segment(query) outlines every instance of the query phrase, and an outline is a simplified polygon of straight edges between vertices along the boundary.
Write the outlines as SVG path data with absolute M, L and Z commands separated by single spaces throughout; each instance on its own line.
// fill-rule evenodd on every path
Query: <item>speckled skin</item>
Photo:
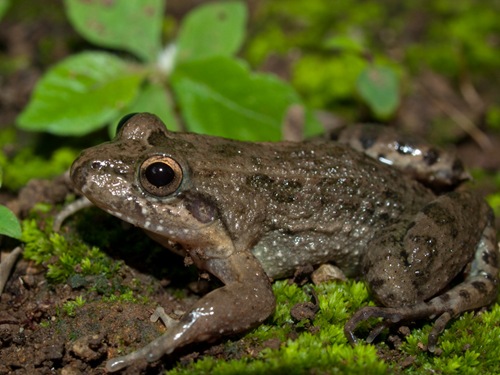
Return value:
M 362 309 L 346 324 L 346 335 L 354 342 L 353 332 L 359 322 L 375 315 L 394 321 L 439 316 L 436 337 L 450 318 L 465 310 L 487 305 L 495 298 L 498 272 L 497 257 L 491 210 L 482 200 L 469 193 L 455 192 L 437 197 L 434 193 L 400 172 L 342 144 L 328 141 L 316 141 L 297 143 L 247 143 L 193 134 L 168 132 L 159 119 L 149 114 L 138 114 L 127 120 L 113 141 L 85 150 L 72 166 L 71 176 L 76 188 L 97 206 L 147 231 L 149 235 L 167 247 L 179 249 L 198 266 L 221 280 L 224 286 L 206 295 L 167 333 L 141 350 L 108 362 L 107 371 L 116 371 L 140 357 L 152 361 L 189 343 L 216 339 L 223 335 L 244 331 L 259 324 L 273 312 L 275 303 L 269 279 L 291 275 L 299 267 L 307 264 L 336 263 L 347 275 L 363 277 L 369 285 L 375 298 L 383 307 Z M 174 191 L 160 198 L 158 190 L 146 188 L 142 179 L 141 165 L 152 156 L 173 158 L 182 172 L 182 181 Z M 472 270 L 463 283 L 444 294 L 439 294 L 471 262 Z
M 347 144 L 357 150 L 362 152 L 379 161 L 397 168 L 432 189 L 440 192 L 452 190 L 464 181 L 470 179 L 470 175 L 464 170 L 463 164 L 454 153 L 444 151 L 414 136 L 410 136 L 398 133 L 394 128 L 378 125 L 356 124 L 347 127 L 338 135 L 338 141 Z

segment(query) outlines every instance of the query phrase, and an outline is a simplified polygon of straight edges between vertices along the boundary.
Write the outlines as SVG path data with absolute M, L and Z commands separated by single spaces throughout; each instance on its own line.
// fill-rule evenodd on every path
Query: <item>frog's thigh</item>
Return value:
M 363 265 L 366 279 L 376 299 L 385 306 L 398 307 L 412 305 L 429 299 L 445 289 L 454 278 L 473 260 L 476 252 L 476 259 L 487 256 L 492 261 L 492 272 L 497 272 L 496 245 L 484 245 L 492 241 L 491 232 L 492 213 L 488 206 L 479 198 L 468 192 L 454 192 L 439 197 L 423 208 L 413 219 L 403 220 L 399 223 L 387 228 L 371 242 Z M 497 274 L 491 276 L 496 283 Z

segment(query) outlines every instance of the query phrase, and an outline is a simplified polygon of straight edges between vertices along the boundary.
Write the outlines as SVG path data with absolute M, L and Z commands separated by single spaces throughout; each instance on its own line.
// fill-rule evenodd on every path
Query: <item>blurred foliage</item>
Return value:
M 21 226 L 17 218 L 13 212 L 8 208 L 6 206 L 0 205 L 0 235 L 6 235 L 10 237 L 20 239 L 21 237 Z M 0 165 L 0 187 L 2 186 L 3 180 L 3 170 Z
M 426 7 L 420 10 L 414 5 L 415 11 L 421 13 L 425 21 L 420 38 L 412 42 L 407 50 L 406 61 L 414 69 L 419 67 L 423 64 L 448 77 L 459 77 L 464 74 L 474 75 L 478 78 L 488 79 L 488 72 L 497 71 L 500 64 L 500 57 L 498 53 L 500 29 L 499 15 L 500 9 L 500 0 L 478 2 L 469 0 L 440 0 L 426 3 Z
M 479 2 L 472 0 L 405 1 L 343 0 L 332 2 L 321 0 L 289 0 L 285 1 L 263 1 L 255 16 L 255 25 L 245 55 L 254 66 L 259 66 L 272 56 L 291 60 L 290 74 L 292 82 L 307 103 L 313 107 L 332 110 L 345 116 L 350 120 L 359 120 L 360 110 L 356 83 L 364 68 L 371 64 L 376 64 L 393 69 L 399 77 L 406 78 L 402 85 L 406 90 L 410 80 L 424 70 L 429 69 L 444 75 L 458 85 L 462 79 L 472 80 L 480 92 L 484 87 L 491 93 L 499 83 L 500 55 L 498 51 L 500 40 L 500 1 L 494 0 Z M 498 125 L 498 109 L 488 113 L 488 123 Z
M 2 18 L 7 9 L 10 4 L 9 0 L 0 0 L 0 19 Z

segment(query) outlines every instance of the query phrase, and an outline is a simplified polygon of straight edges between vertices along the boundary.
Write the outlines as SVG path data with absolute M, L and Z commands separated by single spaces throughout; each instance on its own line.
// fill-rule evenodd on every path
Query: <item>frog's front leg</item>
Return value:
M 127 355 L 109 360 L 106 365 L 106 370 L 110 372 L 117 371 L 140 359 L 145 359 L 149 362 L 155 361 L 181 347 L 198 342 L 213 341 L 225 335 L 239 333 L 247 330 L 256 326 L 266 319 L 275 309 L 275 299 L 270 282 L 261 265 L 250 252 L 240 252 L 232 254 L 225 258 L 218 258 L 205 261 L 204 268 L 222 281 L 225 285 L 207 294 L 194 305 L 191 311 L 187 313 L 164 334 L 144 347 Z
M 387 307 L 365 307 L 356 312 L 345 326 L 345 333 L 351 343 L 357 342 L 354 332 L 359 323 L 373 317 L 382 318 L 383 322 L 370 333 L 367 340 L 372 341 L 383 329 L 392 324 L 421 319 L 437 319 L 428 339 L 428 349 L 434 351 L 438 335 L 442 332 L 449 320 L 465 311 L 480 308 L 493 302 L 497 294 L 499 265 L 498 264 L 498 251 L 491 209 L 480 199 L 467 192 L 455 192 L 440 197 L 423 209 L 414 219 L 401 226 L 388 228 L 384 234 L 372 243 L 373 247 L 364 263 L 367 280 L 376 299 Z M 448 285 L 461 271 L 466 273 L 463 281 L 447 291 Z M 470 263 L 470 269 L 465 268 Z

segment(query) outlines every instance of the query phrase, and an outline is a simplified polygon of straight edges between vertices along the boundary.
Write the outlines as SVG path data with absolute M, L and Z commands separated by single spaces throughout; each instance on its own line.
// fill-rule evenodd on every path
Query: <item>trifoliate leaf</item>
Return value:
M 107 121 L 115 118 L 119 112 L 135 98 L 142 80 L 144 73 L 111 54 L 102 52 L 85 52 L 68 58 L 55 66 L 46 73 L 37 84 L 30 102 L 18 118 L 19 127 L 26 130 L 44 131 L 59 135 L 77 135 L 86 134 L 106 125 Z

